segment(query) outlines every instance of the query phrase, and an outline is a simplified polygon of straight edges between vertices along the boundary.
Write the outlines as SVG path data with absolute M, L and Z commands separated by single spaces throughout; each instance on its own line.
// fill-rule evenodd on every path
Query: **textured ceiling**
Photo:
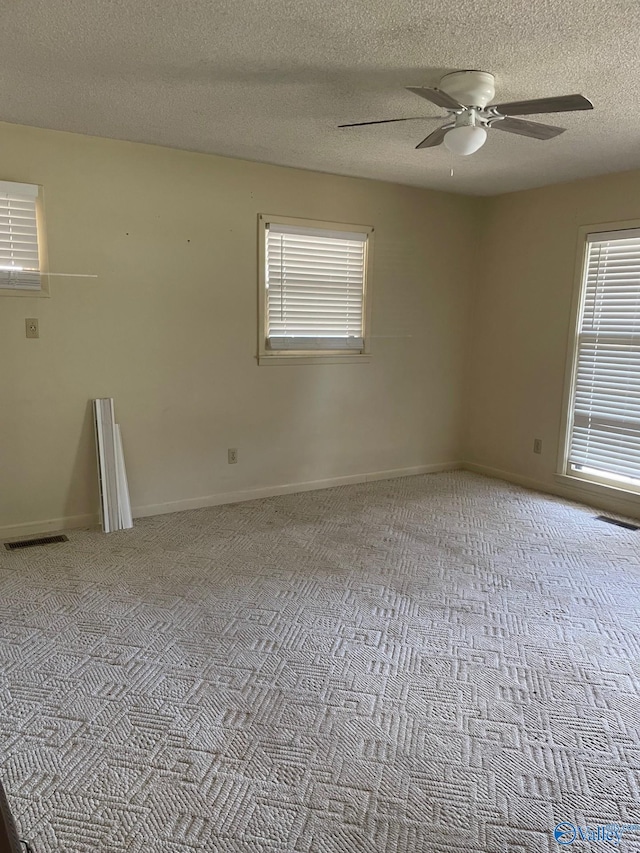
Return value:
M 472 194 L 492 194 L 640 166 L 640 4 L 635 0 L 499 0 L 368 0 L 364 2 L 289 0 L 25 0 L 3 4 L 0 40 L 0 120 L 150 143 L 330 172 L 367 177 Z M 557 139 L 543 142 L 493 131 L 482 151 L 468 158 L 455 158 L 455 176 L 448 175 L 452 157 L 444 148 L 416 151 L 413 147 L 437 125 L 438 108 L 403 90 L 404 86 L 435 85 L 444 72 L 461 68 L 478 68 L 495 73 L 498 102 L 581 91 L 594 102 L 595 111 L 551 116 L 546 120 L 569 128 Z M 338 131 L 338 123 L 424 115 L 426 120 Z

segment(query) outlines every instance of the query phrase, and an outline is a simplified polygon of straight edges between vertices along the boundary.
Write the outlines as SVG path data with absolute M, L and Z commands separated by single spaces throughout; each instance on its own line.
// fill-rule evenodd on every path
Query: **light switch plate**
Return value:
M 34 339 L 39 337 L 39 322 L 37 318 L 26 318 L 25 323 L 26 337 Z

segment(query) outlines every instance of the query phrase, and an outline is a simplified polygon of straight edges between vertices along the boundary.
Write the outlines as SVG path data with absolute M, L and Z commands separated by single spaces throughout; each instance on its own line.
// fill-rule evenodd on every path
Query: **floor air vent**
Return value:
M 5 548 L 10 551 L 26 548 L 64 542 L 68 541 L 68 536 L 59 534 L 61 535 L 54 535 L 22 540 L 19 540 L 5 543 Z
M 623 521 L 602 515 L 600 515 L 595 518 L 598 520 L 621 527 L 626 529 L 635 531 L 640 530 L 640 526 L 632 523 Z

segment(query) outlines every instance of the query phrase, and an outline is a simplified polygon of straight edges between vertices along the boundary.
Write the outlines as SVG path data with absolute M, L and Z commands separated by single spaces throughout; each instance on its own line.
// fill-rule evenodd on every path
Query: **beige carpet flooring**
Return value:
M 606 842 L 559 847 L 552 832 L 559 820 L 591 825 L 612 821 L 640 823 L 640 535 L 596 521 L 592 510 L 463 472 L 377 482 L 140 520 L 133 531 L 106 536 L 94 531 L 74 531 L 66 544 L 0 555 L 0 772 L 23 833 L 38 853 L 184 853 L 197 852 L 397 853 L 502 851 L 510 853 L 611 849 Z M 618 849 L 640 851 L 640 832 L 629 832 Z

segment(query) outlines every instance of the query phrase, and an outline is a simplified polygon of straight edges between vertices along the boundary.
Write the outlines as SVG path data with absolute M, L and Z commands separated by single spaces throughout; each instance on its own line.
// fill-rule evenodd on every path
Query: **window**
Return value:
M 586 256 L 583 271 L 569 413 L 566 474 L 640 492 L 640 229 L 625 230 L 587 234 Z
M 342 361 L 364 356 L 368 351 L 366 309 L 368 301 L 367 272 L 370 256 L 372 228 L 260 216 L 261 276 L 260 361 L 296 359 L 300 361 L 333 360 Z
M 0 293 L 31 295 L 38 295 L 42 294 L 41 257 L 38 241 L 39 191 L 37 185 L 0 181 Z

